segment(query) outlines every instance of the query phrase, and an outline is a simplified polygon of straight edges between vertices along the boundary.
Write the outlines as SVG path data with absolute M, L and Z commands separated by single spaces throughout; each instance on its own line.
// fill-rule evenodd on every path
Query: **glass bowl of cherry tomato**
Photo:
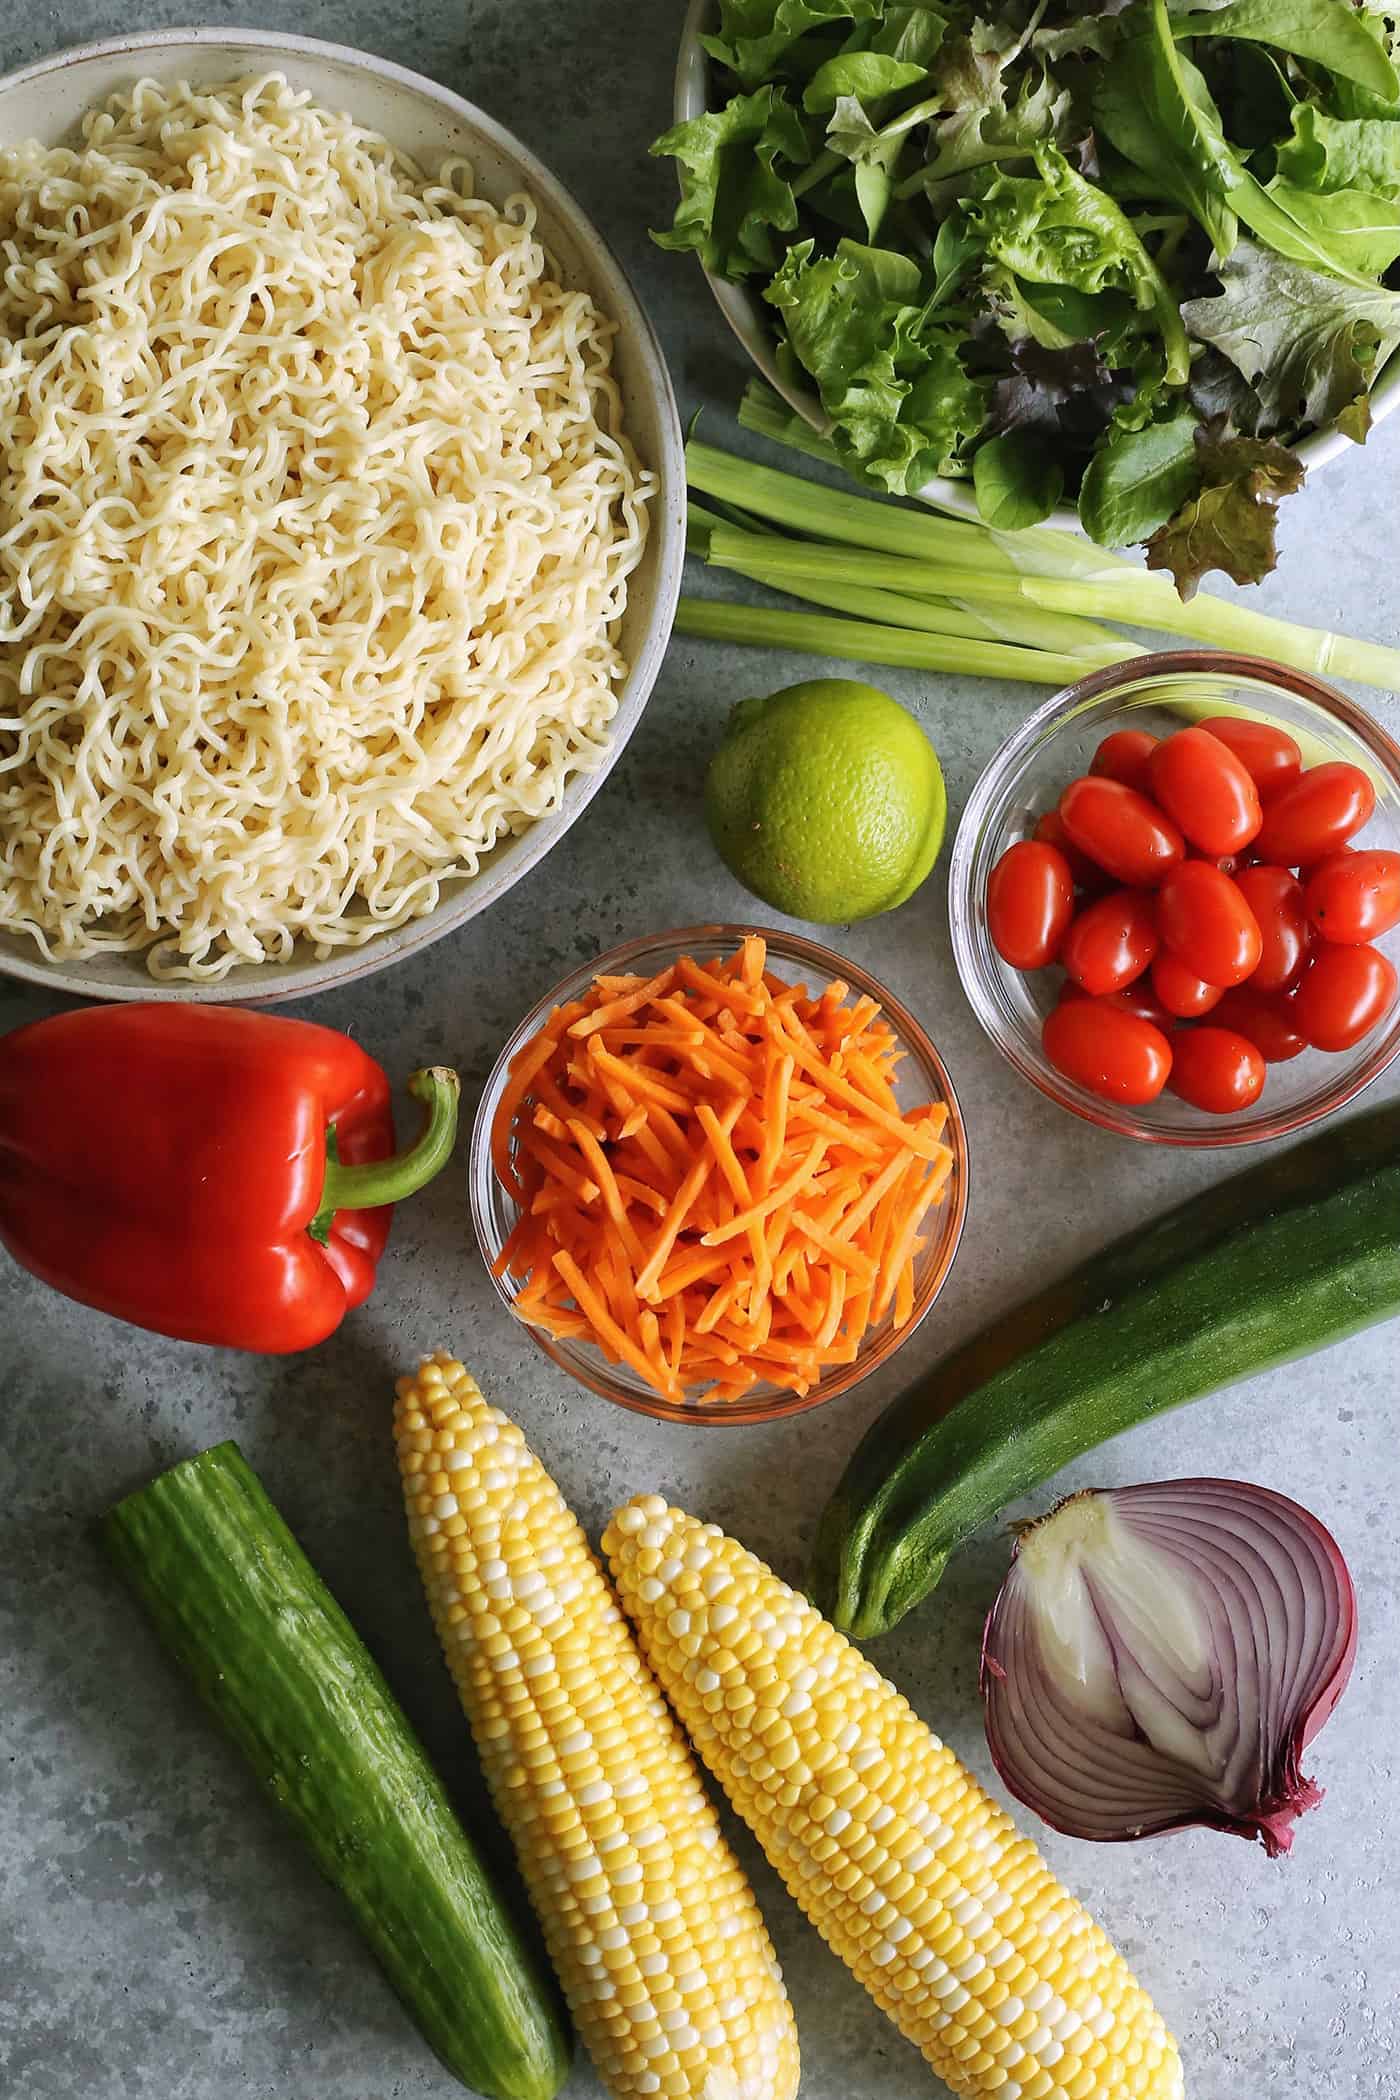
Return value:
M 1149 1142 L 1210 1147 L 1264 1141 L 1302 1129 L 1352 1099 L 1400 1054 L 1400 746 L 1365 710 L 1310 675 L 1264 661 L 1209 651 L 1143 655 L 1093 675 L 1047 702 L 1003 744 L 979 780 L 960 820 L 949 875 L 954 961 L 978 1019 L 1010 1063 L 1052 1100 L 1100 1127 Z

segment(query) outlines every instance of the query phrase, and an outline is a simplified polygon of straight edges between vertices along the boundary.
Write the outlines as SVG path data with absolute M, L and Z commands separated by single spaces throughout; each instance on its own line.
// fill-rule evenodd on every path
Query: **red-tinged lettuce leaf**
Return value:
M 1232 430 L 1251 435 L 1268 435 L 1263 406 L 1257 394 L 1234 365 L 1213 346 L 1203 346 L 1193 361 L 1191 377 L 1187 391 L 1188 398 L 1202 423 L 1220 417 Z
M 992 382 L 986 429 L 994 435 L 1020 430 L 1046 439 L 1066 441 L 1076 450 L 1093 441 L 1105 427 L 1131 385 L 1112 373 L 1095 341 L 1083 341 L 1052 349 L 1028 337 L 1004 345 L 1005 366 Z
M 797 230 L 798 212 L 789 177 L 810 160 L 811 147 L 802 119 L 781 89 L 769 85 L 751 95 L 734 97 L 724 108 L 674 127 L 652 144 L 651 154 L 673 156 L 680 166 L 681 197 L 671 229 L 652 233 L 659 247 L 698 253 L 707 269 L 730 280 L 773 273 L 783 258 L 787 236 Z
M 1273 440 L 1222 435 L 1212 426 L 1197 430 L 1196 446 L 1201 486 L 1147 542 L 1147 568 L 1171 571 L 1182 598 L 1191 598 L 1204 575 L 1220 569 L 1240 585 L 1259 581 L 1276 567 L 1277 502 L 1303 485 L 1304 469 L 1297 456 Z
M 702 36 L 701 41 L 708 54 L 735 73 L 745 88 L 753 89 L 767 81 L 781 61 L 789 59 L 793 48 L 809 31 L 826 27 L 877 22 L 883 11 L 883 0 L 721 0 L 719 33 Z
M 1400 295 L 1377 285 L 1363 287 L 1311 270 L 1243 239 L 1217 272 L 1223 288 L 1219 297 L 1190 301 L 1181 309 L 1188 331 L 1196 341 L 1212 345 L 1236 367 L 1261 402 L 1265 429 L 1288 434 L 1334 422 L 1358 442 L 1364 440 L 1370 421 L 1368 393 L 1374 373 L 1400 342 Z

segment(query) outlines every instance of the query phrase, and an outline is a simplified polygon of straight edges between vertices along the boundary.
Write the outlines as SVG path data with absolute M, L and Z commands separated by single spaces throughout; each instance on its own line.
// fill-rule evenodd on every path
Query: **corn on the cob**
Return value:
M 810 1919 L 956 2095 L 1020 2100 L 1177 2100 L 1183 2087 L 1177 2050 L 1160 2017 L 1102 1931 L 1056 1880 L 1036 1850 L 854 1646 L 758 1560 L 720 1532 L 647 1495 L 617 1511 L 602 1542 L 642 1649 L 694 1744 Z
M 779 1969 L 751 1890 L 721 1831 L 692 1758 L 641 1657 L 583 1532 L 514 1424 L 488 1405 L 462 1365 L 441 1354 L 398 1383 L 395 1428 L 410 1530 L 435 1623 L 475 1737 L 495 1804 L 515 1843 L 528 1889 L 575 2020 L 607 2090 L 619 2100 L 791 2100 L 798 2083 L 797 2037 Z

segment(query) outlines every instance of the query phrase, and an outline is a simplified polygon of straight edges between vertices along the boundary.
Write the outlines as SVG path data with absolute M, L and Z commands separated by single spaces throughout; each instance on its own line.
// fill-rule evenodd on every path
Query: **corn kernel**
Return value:
M 798 2084 L 797 2036 L 773 1950 L 749 1886 L 721 1832 L 686 1745 L 646 1668 L 578 1524 L 515 1427 L 488 1406 L 464 1367 L 441 1355 L 398 1383 L 395 1430 L 413 1539 L 434 1620 L 472 1728 L 495 1805 L 516 1844 L 527 1885 L 579 2031 L 613 2100 L 695 2100 L 722 2091 L 746 2100 L 793 2100 Z M 635 1505 L 628 1532 L 637 1566 L 650 1559 L 674 1586 L 688 1574 L 685 1559 L 654 1550 L 651 1527 L 667 1510 L 655 1496 Z M 695 1582 L 663 1589 L 679 1628 L 667 1638 L 691 1645 L 686 1615 L 708 1609 Z M 741 1704 L 751 1711 L 755 1694 L 744 1683 Z
M 970 2100 L 1181 2100 L 1182 2078 L 1176 2048 L 1153 2006 L 1108 1941 L 1000 1809 L 847 1640 L 736 1543 L 650 1497 L 617 1513 L 602 1542 L 644 1655 L 702 1756 L 806 1913 L 954 2093 Z M 664 1567 L 684 1565 L 701 1535 L 707 1540 L 707 1576 L 681 1606 Z M 643 1522 L 657 1560 L 644 1585 L 636 1543 Z M 673 1628 L 678 1608 L 685 1614 L 684 1650 Z M 779 1744 L 796 1759 L 780 1772 Z M 791 1735 L 773 1733 L 775 1711 Z

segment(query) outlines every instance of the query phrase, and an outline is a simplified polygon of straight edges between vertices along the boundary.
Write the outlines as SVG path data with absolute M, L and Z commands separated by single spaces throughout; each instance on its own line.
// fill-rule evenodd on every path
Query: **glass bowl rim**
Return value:
M 793 1417 L 848 1392 L 897 1353 L 919 1327 L 943 1289 L 960 1245 L 969 1207 L 970 1150 L 966 1124 L 951 1073 L 925 1028 L 895 994 L 861 965 L 800 934 L 749 922 L 704 922 L 639 936 L 603 951 L 569 971 L 531 1007 L 506 1040 L 485 1083 L 474 1116 L 468 1159 L 469 1200 L 476 1243 L 495 1291 L 515 1325 L 572 1378 L 604 1398 L 652 1419 L 706 1427 L 739 1427 Z M 596 1365 L 586 1366 L 563 1352 L 553 1337 L 515 1318 L 513 1289 L 493 1268 L 500 1244 L 491 1223 L 487 1197 L 495 1182 L 490 1152 L 491 1125 L 512 1058 L 570 992 L 601 974 L 620 974 L 644 956 L 684 951 L 697 941 L 736 947 L 747 935 L 758 935 L 779 958 L 807 966 L 876 1000 L 922 1068 L 931 1076 L 949 1113 L 944 1137 L 955 1157 L 948 1198 L 938 1209 L 942 1229 L 926 1250 L 909 1320 L 900 1328 L 884 1327 L 873 1344 L 799 1396 L 780 1389 L 725 1404 L 678 1404 L 623 1386 L 599 1352 Z
M 1217 1149 L 1269 1142 L 1314 1127 L 1376 1082 L 1400 1053 L 1400 1027 L 1342 1074 L 1322 1099 L 1277 1110 L 1252 1121 L 1226 1116 L 1194 1128 L 1139 1124 L 1132 1109 L 1096 1099 L 1032 1057 L 995 1012 L 974 940 L 975 908 L 971 880 L 979 833 L 1012 790 L 1030 752 L 1067 726 L 1073 714 L 1142 682 L 1210 676 L 1248 681 L 1311 703 L 1350 732 L 1400 795 L 1400 743 L 1361 705 L 1311 673 L 1245 652 L 1203 648 L 1144 653 L 1092 672 L 1049 696 L 1002 741 L 979 775 L 964 806 L 953 841 L 948 878 L 949 927 L 956 974 L 981 1029 L 1007 1062 L 1044 1096 L 1085 1122 L 1137 1142 L 1193 1149 Z

